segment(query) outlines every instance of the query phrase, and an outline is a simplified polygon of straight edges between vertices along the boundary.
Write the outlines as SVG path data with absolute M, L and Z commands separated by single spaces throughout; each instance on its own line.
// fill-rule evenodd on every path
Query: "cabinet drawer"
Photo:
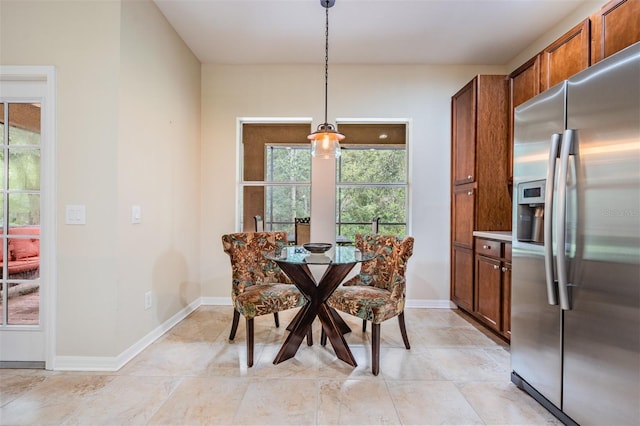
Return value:
M 494 240 L 489 240 L 480 238 L 476 238 L 475 244 L 475 248 L 476 254 L 478 254 L 489 257 L 500 258 L 501 256 L 501 247 L 502 243 Z

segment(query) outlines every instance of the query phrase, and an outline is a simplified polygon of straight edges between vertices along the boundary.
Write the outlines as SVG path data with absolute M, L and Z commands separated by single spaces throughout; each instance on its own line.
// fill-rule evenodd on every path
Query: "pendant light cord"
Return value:
M 329 44 L 328 40 L 329 32 L 329 0 L 325 0 L 326 19 L 325 34 L 325 122 L 324 120 L 325 127 L 328 123 L 328 78 L 328 60 Z

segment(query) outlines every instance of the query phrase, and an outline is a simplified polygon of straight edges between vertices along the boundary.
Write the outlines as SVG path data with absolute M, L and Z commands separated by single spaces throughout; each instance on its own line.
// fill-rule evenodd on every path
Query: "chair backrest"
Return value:
M 295 245 L 301 245 L 310 242 L 310 217 L 306 217 L 302 218 L 294 218 L 295 226 Z
M 264 232 L 264 221 L 261 215 L 256 215 L 255 217 L 254 215 L 255 232 Z
M 375 254 L 375 259 L 371 261 L 363 263 L 359 274 L 352 279 L 357 280 L 359 285 L 372 285 L 392 292 L 399 291 L 404 295 L 406 265 L 413 252 L 414 238 L 409 236 L 402 238 L 393 235 L 375 234 L 377 235 L 363 234 L 356 234 L 356 241 L 355 246 L 364 253 L 371 252 Z M 397 289 L 398 285 L 403 288 Z
M 232 269 L 232 293 L 233 297 L 243 292 L 245 288 L 254 285 L 273 283 L 292 283 L 289 279 L 280 269 L 276 263 L 265 258 L 262 253 L 283 248 L 287 245 L 287 232 L 260 232 L 248 233 L 241 233 L 227 234 L 222 236 L 223 249 L 230 257 Z

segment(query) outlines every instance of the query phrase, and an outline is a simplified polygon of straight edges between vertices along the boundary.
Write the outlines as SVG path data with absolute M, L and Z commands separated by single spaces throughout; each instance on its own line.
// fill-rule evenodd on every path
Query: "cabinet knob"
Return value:
M 508 270 L 508 268 L 504 267 L 502 267 L 502 272 L 507 272 Z
M 470 196 L 473 195 L 473 191 L 468 191 L 467 194 L 468 195 Z
M 472 175 L 468 175 L 467 178 L 468 180 L 472 180 L 473 176 Z
M 493 265 L 493 267 L 495 270 L 499 269 L 499 266 L 497 265 Z
M 489 249 L 490 249 L 490 246 L 488 245 L 483 245 L 483 249 L 486 249 L 484 250 Z

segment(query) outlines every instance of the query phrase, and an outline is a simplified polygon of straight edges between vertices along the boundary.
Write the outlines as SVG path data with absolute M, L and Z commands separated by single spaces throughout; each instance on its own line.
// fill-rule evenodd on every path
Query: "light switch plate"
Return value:
M 133 224 L 137 224 L 141 223 L 141 207 L 138 205 L 134 205 L 132 206 L 132 210 L 131 223 Z
M 66 205 L 65 219 L 65 223 L 71 225 L 86 225 L 86 209 L 85 205 Z

